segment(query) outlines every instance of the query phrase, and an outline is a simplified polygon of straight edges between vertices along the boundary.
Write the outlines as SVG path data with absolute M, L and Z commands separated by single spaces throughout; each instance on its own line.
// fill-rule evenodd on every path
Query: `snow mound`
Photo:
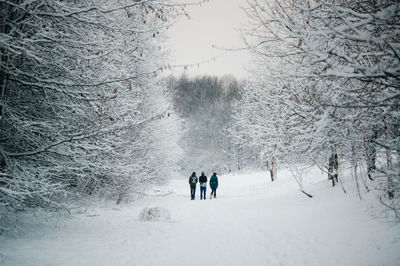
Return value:
M 142 221 L 167 221 L 171 219 L 170 212 L 170 211 L 164 208 L 158 207 L 154 207 L 150 208 L 146 207 L 140 212 L 139 217 L 139 219 Z

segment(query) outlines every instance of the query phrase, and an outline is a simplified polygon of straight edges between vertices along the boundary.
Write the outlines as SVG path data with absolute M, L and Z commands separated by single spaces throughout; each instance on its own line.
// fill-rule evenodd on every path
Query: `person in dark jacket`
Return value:
M 198 180 L 198 179 L 195 172 L 194 171 L 190 177 L 189 176 L 189 180 L 191 195 L 191 200 L 194 200 L 195 198 L 196 187 Z
M 211 199 L 213 195 L 215 199 L 216 197 L 216 190 L 218 187 L 218 179 L 216 173 L 214 172 L 210 179 L 210 183 L 209 181 L 210 187 L 212 191 L 210 195 L 210 197 Z
M 207 180 L 207 178 L 204 173 L 205 172 L 202 172 L 200 178 L 199 176 L 200 190 L 200 199 L 204 199 L 205 201 L 206 197 Z

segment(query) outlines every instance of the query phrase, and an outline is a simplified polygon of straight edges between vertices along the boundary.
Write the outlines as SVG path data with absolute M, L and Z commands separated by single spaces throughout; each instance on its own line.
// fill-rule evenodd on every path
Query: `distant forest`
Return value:
M 213 76 L 205 76 L 190 78 L 185 74 L 178 78 L 172 76 L 168 78 L 167 86 L 171 96 L 174 107 L 182 119 L 183 134 L 181 139 L 180 144 L 184 151 L 184 155 L 180 163 L 181 170 L 189 171 L 205 171 L 206 174 L 214 171 L 221 172 L 229 172 L 240 168 L 238 161 L 238 152 L 233 143 L 233 136 L 229 133 L 229 129 L 233 121 L 233 105 L 235 100 L 239 98 L 242 84 L 236 80 L 234 76 L 225 76 L 221 78 Z

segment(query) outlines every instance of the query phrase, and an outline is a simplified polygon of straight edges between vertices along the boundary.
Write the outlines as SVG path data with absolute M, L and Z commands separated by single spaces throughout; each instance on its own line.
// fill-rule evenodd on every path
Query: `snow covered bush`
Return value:
M 160 207 L 145 207 L 141 212 L 139 215 L 140 222 L 141 221 L 167 221 L 171 219 L 170 211 L 164 208 Z

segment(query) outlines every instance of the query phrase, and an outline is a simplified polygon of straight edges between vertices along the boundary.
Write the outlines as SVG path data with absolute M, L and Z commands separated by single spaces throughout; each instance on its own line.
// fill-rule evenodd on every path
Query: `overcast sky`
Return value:
M 190 76 L 207 74 L 221 76 L 225 74 L 232 74 L 239 79 L 247 77 L 246 66 L 248 63 L 248 55 L 245 51 L 237 52 L 229 52 L 213 48 L 212 44 L 219 47 L 234 48 L 243 46 L 238 30 L 247 23 L 247 18 L 244 12 L 241 8 L 246 6 L 246 0 L 209 0 L 211 1 L 200 6 L 193 6 L 186 8 L 191 18 L 181 17 L 175 25 L 169 29 L 168 34 L 170 38 L 169 42 L 171 51 L 171 63 L 180 65 L 183 64 L 191 64 L 199 62 L 208 61 L 212 58 L 218 56 L 215 60 L 201 65 L 189 68 L 187 72 Z M 184 69 L 180 68 L 174 70 L 173 74 L 179 75 Z

